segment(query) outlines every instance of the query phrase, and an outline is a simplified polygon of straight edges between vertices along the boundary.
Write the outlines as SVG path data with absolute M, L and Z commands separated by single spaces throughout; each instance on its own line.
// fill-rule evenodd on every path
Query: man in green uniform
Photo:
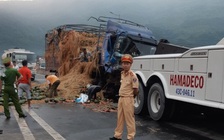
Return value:
M 20 73 L 15 69 L 13 69 L 13 66 L 9 58 L 5 58 L 4 60 L 3 58 L 3 63 L 6 69 L 4 73 L 1 75 L 0 76 L 0 93 L 2 93 L 2 86 L 4 81 L 3 97 L 4 103 L 3 101 L 4 111 L 5 115 L 7 119 L 10 119 L 9 104 L 9 98 L 11 98 L 16 110 L 19 115 L 20 118 L 25 118 L 26 116 L 23 112 L 19 103 L 19 101 L 17 93 L 16 94 L 14 84 L 18 82 L 22 77 Z

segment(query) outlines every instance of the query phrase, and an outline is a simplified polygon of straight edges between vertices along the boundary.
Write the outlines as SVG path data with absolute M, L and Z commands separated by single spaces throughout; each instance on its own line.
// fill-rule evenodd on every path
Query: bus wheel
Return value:
M 142 114 L 146 112 L 146 107 L 145 103 L 146 104 L 144 92 L 144 87 L 142 83 L 143 82 L 139 82 L 139 93 L 137 97 L 136 95 L 134 102 L 135 100 L 134 105 L 134 109 L 135 107 L 134 112 L 136 115 Z
M 154 83 L 156 84 L 153 84 L 149 91 L 148 97 L 147 100 L 148 109 L 150 116 L 153 120 L 161 120 L 164 115 L 165 109 L 165 103 L 166 97 L 165 99 L 164 91 L 160 84 L 158 83 Z

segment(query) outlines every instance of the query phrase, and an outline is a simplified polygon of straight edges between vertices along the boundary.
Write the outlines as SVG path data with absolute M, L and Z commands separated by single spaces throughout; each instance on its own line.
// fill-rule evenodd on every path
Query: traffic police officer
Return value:
M 17 93 L 16 94 L 14 84 L 19 81 L 22 77 L 20 73 L 15 69 L 14 69 L 11 61 L 9 57 L 8 59 L 7 57 L 3 59 L 3 63 L 6 68 L 5 72 L 1 75 L 0 76 L 0 91 L 1 93 L 3 82 L 1 81 L 4 81 L 4 88 L 3 92 L 4 92 L 3 98 L 4 102 L 3 101 L 4 111 L 5 115 L 7 119 L 10 119 L 9 104 L 9 98 L 11 98 L 16 110 L 19 115 L 20 118 L 25 118 L 26 116 L 23 112 L 20 105 Z
M 129 140 L 133 140 L 136 132 L 135 124 L 134 109 L 134 97 L 137 95 L 138 91 L 138 87 L 139 83 L 137 77 L 133 71 L 131 70 L 130 70 L 133 60 L 131 55 L 127 54 L 125 54 L 121 59 L 123 71 L 121 73 L 121 83 L 119 91 L 119 95 L 120 97 L 118 103 L 117 122 L 117 126 L 115 130 L 115 133 L 113 138 L 110 138 L 110 140 L 121 140 L 124 126 L 124 122 L 126 122 L 128 134 L 127 135 L 127 139 Z

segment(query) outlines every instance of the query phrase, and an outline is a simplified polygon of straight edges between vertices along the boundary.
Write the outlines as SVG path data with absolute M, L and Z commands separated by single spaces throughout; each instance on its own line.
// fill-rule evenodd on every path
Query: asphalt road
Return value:
M 114 129 L 116 126 L 116 112 L 95 112 L 88 108 L 80 104 L 73 103 L 51 104 L 43 104 L 33 105 L 32 109 L 28 110 L 26 105 L 22 106 L 27 116 L 25 119 L 19 118 L 12 106 L 11 111 L 12 117 L 10 120 L 6 120 L 4 115 L 0 115 L 0 129 L 3 129 L 3 134 L 0 134 L 0 140 L 15 140 L 32 139 L 32 137 L 37 140 L 59 140 L 63 139 L 70 140 L 107 140 L 113 135 Z M 145 116 L 136 116 L 136 127 L 137 129 L 136 140 L 205 140 L 224 140 L 223 131 L 223 120 L 221 119 L 216 120 L 208 119 L 203 116 L 186 116 L 186 115 L 172 121 L 158 122 L 153 121 L 149 117 Z M 125 130 L 123 135 L 123 139 L 127 139 L 126 138 L 127 131 Z
M 46 82 L 45 75 L 41 74 L 36 74 L 34 82 L 38 83 L 42 83 Z
M 23 109 L 27 116 L 25 119 L 19 118 L 13 107 L 11 107 L 11 120 L 6 120 L 4 114 L 0 115 L 0 129 L 3 129 L 3 134 L 0 134 L 0 140 L 23 140 L 25 139 L 30 140 L 34 139 L 39 140 L 64 140 L 62 139 L 71 140 L 107 140 L 112 137 L 116 126 L 116 112 L 96 112 L 80 104 L 72 103 L 46 103 L 42 104 L 35 104 L 32 109 L 28 110 L 26 105 L 23 105 Z M 186 111 L 178 115 L 173 119 L 169 121 L 165 121 L 157 122 L 150 119 L 148 115 L 142 116 L 136 116 L 136 127 L 137 131 L 135 140 L 201 140 L 224 140 L 224 116 L 223 112 L 214 112 L 214 115 L 208 116 L 201 113 L 197 114 Z M 44 76 L 36 77 L 36 81 L 41 83 Z M 127 130 L 126 132 L 126 128 L 123 135 L 123 139 L 126 139 Z

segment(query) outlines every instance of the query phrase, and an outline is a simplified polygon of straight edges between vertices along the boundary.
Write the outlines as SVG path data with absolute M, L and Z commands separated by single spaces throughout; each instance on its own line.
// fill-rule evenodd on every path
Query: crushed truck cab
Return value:
M 172 115 L 171 113 L 173 113 L 175 108 L 175 104 L 172 104 L 176 101 L 185 102 L 213 108 L 224 109 L 224 62 L 223 64 L 224 56 L 224 45 L 214 45 L 210 46 L 206 46 L 194 48 L 188 50 L 182 53 L 172 54 L 149 55 L 137 57 L 135 57 L 133 63 L 132 68 L 138 76 L 140 83 L 140 91 L 139 95 L 136 99 L 135 108 L 135 113 L 140 114 L 146 111 L 148 111 L 150 115 L 153 120 L 160 120 Z
M 116 21 L 108 20 L 106 26 L 106 33 L 103 44 L 102 51 L 101 50 L 102 54 L 101 61 L 103 66 L 104 65 L 108 72 L 110 72 L 114 70 L 117 70 L 121 68 L 120 64 L 120 60 L 123 55 L 125 54 L 129 54 L 133 56 L 134 57 L 144 55 L 154 54 L 156 49 L 157 42 L 154 37 L 151 31 L 147 28 L 143 26 L 136 23 L 125 20 L 121 20 Z
M 124 19 L 119 18 L 107 17 L 100 16 L 97 21 L 101 22 L 100 26 L 105 27 L 105 33 L 102 47 L 99 47 L 100 57 L 98 65 L 99 72 L 96 78 L 97 83 L 103 83 L 104 87 L 106 84 L 106 90 L 104 96 L 106 98 L 111 98 L 115 99 L 118 93 L 120 86 L 120 73 L 122 69 L 121 64 L 121 57 L 125 54 L 129 54 L 133 56 L 133 57 L 145 55 L 154 54 L 155 53 L 157 44 L 158 44 L 151 31 L 146 27 L 137 23 Z

